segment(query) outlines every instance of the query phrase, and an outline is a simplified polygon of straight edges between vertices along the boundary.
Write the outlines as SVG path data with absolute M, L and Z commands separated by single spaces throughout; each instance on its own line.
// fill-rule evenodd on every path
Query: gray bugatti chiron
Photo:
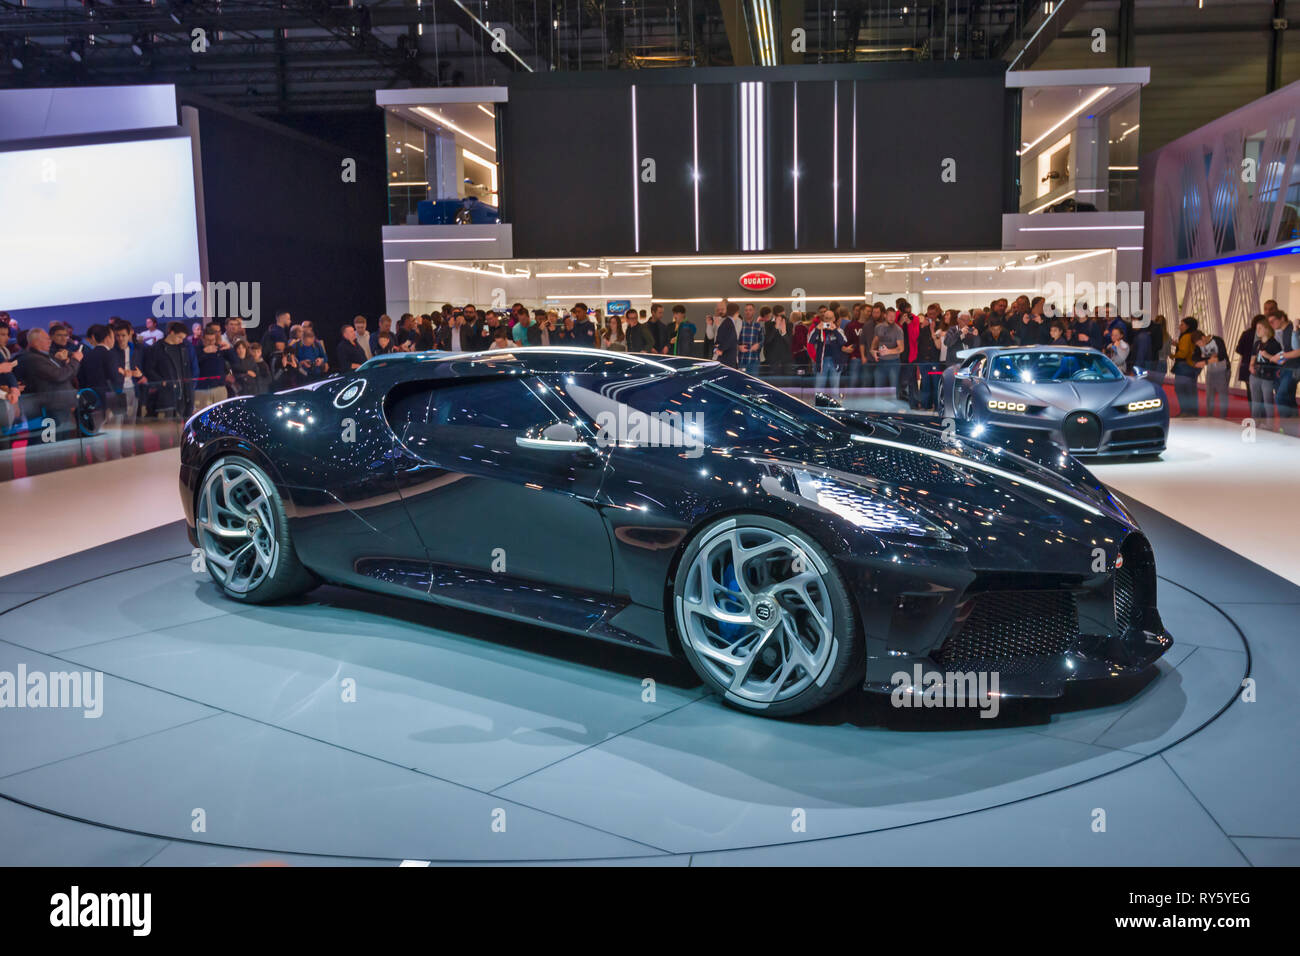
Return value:
M 1077 456 L 1128 455 L 1158 455 L 1165 450 L 1170 416 L 1162 385 L 1144 376 L 1126 376 L 1107 356 L 1090 348 L 1043 346 L 975 348 L 958 353 L 959 362 L 944 371 L 937 400 L 940 415 L 990 430 L 1011 431 L 1022 437 L 1053 441 Z

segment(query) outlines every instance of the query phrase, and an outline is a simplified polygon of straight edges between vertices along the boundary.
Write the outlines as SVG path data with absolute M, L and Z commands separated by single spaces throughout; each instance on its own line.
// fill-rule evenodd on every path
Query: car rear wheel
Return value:
M 196 505 L 196 532 L 210 575 L 228 598 L 249 603 L 265 603 L 303 594 L 317 585 L 320 581 L 298 561 L 290 536 L 285 508 L 273 482 L 255 463 L 241 457 L 231 456 L 217 460 L 204 476 Z
M 674 620 L 685 656 L 706 685 L 738 709 L 770 716 L 787 716 L 806 712 L 826 703 L 848 690 L 860 675 L 863 643 L 847 588 L 828 554 L 805 533 L 785 522 L 759 515 L 741 515 L 718 520 L 698 535 L 687 548 L 679 564 L 672 595 Z

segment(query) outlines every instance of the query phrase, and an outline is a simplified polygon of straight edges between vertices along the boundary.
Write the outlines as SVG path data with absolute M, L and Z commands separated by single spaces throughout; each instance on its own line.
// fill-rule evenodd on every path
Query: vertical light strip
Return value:
M 633 156 L 633 188 L 634 210 L 634 249 L 635 253 L 640 253 L 639 233 L 639 151 L 637 133 L 637 104 L 636 85 L 631 85 L 631 113 Z
M 794 178 L 793 193 L 794 249 L 798 249 L 799 217 L 798 212 L 799 182 L 800 177 L 798 144 L 799 140 L 798 129 L 798 84 L 796 80 L 793 84 L 793 174 Z
M 747 84 L 742 82 L 738 85 L 740 130 L 739 141 L 739 153 L 741 168 L 739 201 L 741 209 L 742 225 L 741 247 L 746 251 L 750 251 L 750 212 L 748 203 L 749 191 L 749 159 L 747 147 L 748 133 Z
M 833 209 L 833 246 L 838 249 L 838 206 L 839 184 L 838 147 L 838 89 L 839 81 L 834 81 L 833 92 Z
M 757 118 L 754 123 L 754 178 L 758 180 L 754 184 L 754 202 L 758 209 L 758 225 L 754 232 L 754 248 L 767 248 L 767 200 L 764 188 L 767 182 L 767 134 L 763 127 L 767 125 L 767 114 L 764 110 L 763 93 L 766 88 L 762 83 L 754 83 L 754 113 Z
M 693 165 L 692 170 L 694 185 L 694 214 L 695 236 L 695 251 L 699 253 L 700 247 L 699 190 L 700 177 L 698 145 L 698 114 L 697 85 L 693 84 L 692 88 L 693 108 Z
M 749 124 L 747 146 L 750 165 L 748 200 L 751 226 L 750 233 L 750 250 L 757 249 L 757 174 L 758 170 L 757 157 L 756 128 L 756 95 L 755 84 L 747 82 Z
M 852 104 L 851 159 L 852 169 L 852 238 L 854 249 L 858 245 L 857 234 L 858 159 L 857 154 L 857 86 L 855 81 L 853 85 Z

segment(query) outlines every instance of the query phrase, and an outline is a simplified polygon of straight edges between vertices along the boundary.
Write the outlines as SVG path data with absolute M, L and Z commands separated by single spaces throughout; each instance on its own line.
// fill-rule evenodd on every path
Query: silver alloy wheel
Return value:
M 220 462 L 206 474 L 199 497 L 196 524 L 200 545 L 207 561 L 221 584 L 232 593 L 248 593 L 275 572 L 279 555 L 271 490 L 263 476 L 239 463 Z
M 763 706 L 795 697 L 823 677 L 835 649 L 834 616 L 830 590 L 823 576 L 827 570 L 809 548 L 783 533 L 763 527 L 731 524 L 722 525 L 707 537 L 690 563 L 676 606 L 678 628 L 701 663 L 737 702 Z

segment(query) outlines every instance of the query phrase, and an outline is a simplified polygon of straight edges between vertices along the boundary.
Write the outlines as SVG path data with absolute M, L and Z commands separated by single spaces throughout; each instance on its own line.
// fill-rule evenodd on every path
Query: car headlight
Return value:
M 1020 412 L 1024 412 L 1028 409 L 1026 404 L 1012 401 L 996 400 L 988 400 L 988 407 L 992 410 L 999 411 Z
M 1159 398 L 1154 399 L 1131 402 L 1127 404 L 1127 412 L 1133 412 L 1156 409 L 1163 406 L 1163 399 Z
M 798 489 L 802 496 L 816 502 L 820 506 L 860 527 L 877 533 L 914 537 L 945 539 L 949 537 L 948 532 L 919 514 L 883 496 L 855 487 L 849 486 L 806 472 L 797 472 L 796 477 Z

